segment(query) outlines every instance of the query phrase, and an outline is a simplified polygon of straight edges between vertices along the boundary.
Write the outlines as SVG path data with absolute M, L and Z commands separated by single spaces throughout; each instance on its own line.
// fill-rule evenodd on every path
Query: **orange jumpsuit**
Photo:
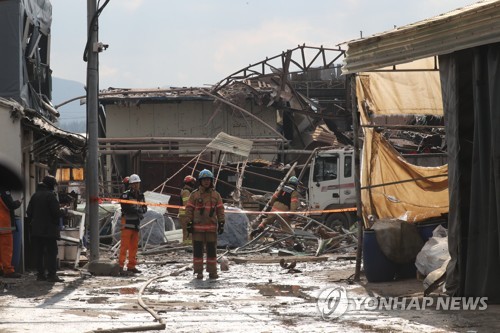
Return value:
M 119 257 L 119 266 L 123 269 L 128 250 L 128 262 L 127 266 L 128 270 L 134 270 L 137 263 L 136 253 L 138 249 L 140 222 L 144 214 L 147 210 L 147 206 L 143 205 L 127 203 L 121 203 L 122 213 L 121 226 L 121 241 Z M 131 189 L 129 189 L 121 195 L 121 199 L 139 201 L 144 202 L 145 200 L 144 195 L 138 191 Z
M 12 265 L 13 245 L 13 240 L 12 231 L 15 230 L 14 210 L 18 208 L 21 204 L 19 200 L 13 200 L 9 191 L 1 190 L 0 193 L 0 268 L 5 275 L 13 273 L 15 270 Z
M 219 193 L 212 188 L 205 189 L 202 185 L 197 190 L 193 191 L 190 196 L 186 208 L 186 215 L 189 221 L 193 221 L 193 233 L 192 237 L 193 243 L 193 267 L 194 273 L 202 273 L 203 269 L 203 251 L 205 247 L 207 255 L 206 264 L 206 271 L 214 277 L 217 273 L 217 260 L 216 255 L 218 228 L 218 224 L 224 224 L 225 219 L 223 202 Z

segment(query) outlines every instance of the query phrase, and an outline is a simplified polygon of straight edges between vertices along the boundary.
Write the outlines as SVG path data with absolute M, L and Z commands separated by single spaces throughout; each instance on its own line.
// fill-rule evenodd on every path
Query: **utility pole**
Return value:
M 99 88 L 98 85 L 99 80 L 98 69 L 98 50 L 97 46 L 98 36 L 98 20 L 96 0 L 87 0 L 88 41 L 86 53 L 88 57 L 87 66 L 87 116 L 88 138 L 87 142 L 88 150 L 86 169 L 87 212 L 89 220 L 90 242 L 90 263 L 99 259 L 99 250 L 98 189 L 98 92 Z
M 360 173 L 360 159 L 359 122 L 356 91 L 356 74 L 352 74 L 347 76 L 346 80 L 349 84 L 352 116 L 353 128 L 354 133 L 353 137 L 354 145 L 354 154 L 355 170 L 354 175 L 356 196 L 357 220 L 358 228 L 357 232 L 358 244 L 356 254 L 356 260 L 354 281 L 360 282 L 361 264 L 363 252 L 363 244 L 364 226 L 362 214 L 361 196 Z

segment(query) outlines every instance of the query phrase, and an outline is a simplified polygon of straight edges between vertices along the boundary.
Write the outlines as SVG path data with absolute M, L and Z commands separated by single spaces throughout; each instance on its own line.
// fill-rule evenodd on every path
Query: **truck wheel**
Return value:
M 329 228 L 333 229 L 336 227 L 341 227 L 347 229 L 349 229 L 352 223 L 352 220 L 349 214 L 339 213 L 333 213 L 329 215 L 328 216 L 324 223 Z

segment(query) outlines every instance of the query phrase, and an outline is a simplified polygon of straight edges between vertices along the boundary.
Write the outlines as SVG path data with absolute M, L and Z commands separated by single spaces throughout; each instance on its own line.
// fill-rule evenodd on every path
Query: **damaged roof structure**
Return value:
M 71 164 L 76 163 L 80 166 L 83 162 L 83 149 L 85 145 L 85 138 L 79 135 L 63 131 L 56 126 L 59 113 L 53 106 L 51 102 L 52 95 L 50 59 L 50 29 L 52 18 L 52 6 L 48 0 L 9 0 L 0 2 L 0 41 L 4 47 L 0 55 L 0 110 L 7 112 L 13 124 L 20 124 L 2 133 L 7 136 L 2 141 L 1 145 L 12 147 L 3 149 L 13 151 L 9 153 L 23 171 L 24 176 L 32 181 L 27 182 L 27 192 L 32 193 L 36 184 L 47 171 L 54 173 L 61 158 Z
M 500 276 L 498 244 L 499 240 L 498 230 L 500 218 L 498 158 L 499 154 L 498 143 L 499 112 L 498 89 L 500 77 L 497 73 L 500 56 L 500 0 L 484 0 L 448 13 L 366 38 L 348 42 L 343 72 L 349 74 L 370 71 L 385 67 L 406 63 L 423 58 L 437 56 L 438 61 L 448 148 L 449 213 L 448 224 L 449 230 L 448 237 L 451 260 L 447 266 L 446 283 L 447 292 L 454 296 L 486 296 L 490 302 L 500 302 L 500 288 L 497 282 Z
M 130 89 L 120 89 L 110 88 L 100 93 L 100 103 L 105 107 L 106 123 L 106 136 L 99 139 L 99 150 L 102 155 L 110 155 L 117 175 L 108 174 L 107 178 L 110 183 L 134 170 L 143 174 L 145 188 L 154 188 L 158 183 L 158 173 L 166 178 L 170 173 L 168 169 L 176 170 L 192 156 L 203 150 L 208 142 L 220 132 L 244 139 L 252 140 L 254 144 L 250 155 L 251 159 L 268 160 L 277 163 L 288 163 L 304 154 L 304 150 L 312 150 L 316 147 L 349 144 L 349 140 L 340 129 L 329 127 L 323 119 L 338 119 L 342 130 L 349 129 L 351 118 L 350 111 L 346 111 L 346 89 L 343 83 L 345 79 L 339 77 L 339 60 L 343 55 L 343 50 L 318 47 L 310 47 L 303 45 L 245 68 L 229 76 L 210 88 Z M 299 77 L 297 73 L 308 73 L 316 79 L 317 86 L 321 80 L 324 88 L 317 87 L 315 91 L 323 94 L 323 99 L 294 84 L 294 82 L 306 83 L 314 81 L 305 77 Z M 163 168 L 166 172 L 151 165 L 164 163 L 177 164 Z M 204 159 L 211 162 L 217 162 L 217 158 L 212 151 Z M 148 170 L 155 170 L 155 176 L 148 176 Z M 328 79 L 323 80 L 317 72 L 322 72 Z M 333 82 L 328 88 L 326 82 Z M 338 97 L 332 98 L 332 92 Z

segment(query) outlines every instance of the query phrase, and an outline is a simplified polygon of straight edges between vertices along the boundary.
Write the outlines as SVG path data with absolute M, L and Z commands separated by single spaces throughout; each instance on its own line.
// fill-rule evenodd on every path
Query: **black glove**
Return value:
M 189 234 L 193 233 L 194 230 L 193 221 L 188 221 L 186 227 L 186 229 L 188 233 Z
M 264 231 L 264 228 L 260 226 L 259 226 L 250 233 L 250 237 L 253 238 Z
M 219 221 L 218 224 L 218 233 L 219 235 L 223 233 L 224 231 L 224 227 L 225 221 Z
M 60 208 L 60 216 L 64 217 L 68 216 L 68 207 L 64 207 Z

